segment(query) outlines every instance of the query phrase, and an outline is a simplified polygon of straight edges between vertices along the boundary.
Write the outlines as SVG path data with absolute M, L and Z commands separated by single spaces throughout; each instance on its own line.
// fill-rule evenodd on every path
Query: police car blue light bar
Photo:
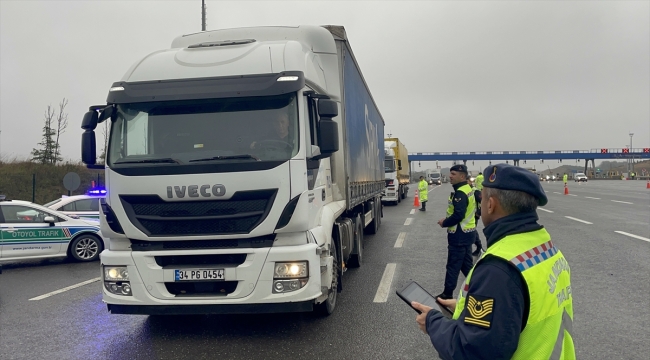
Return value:
M 103 196 L 107 194 L 107 190 L 99 188 L 94 188 L 96 189 L 91 189 L 87 191 L 87 195 L 92 196 Z

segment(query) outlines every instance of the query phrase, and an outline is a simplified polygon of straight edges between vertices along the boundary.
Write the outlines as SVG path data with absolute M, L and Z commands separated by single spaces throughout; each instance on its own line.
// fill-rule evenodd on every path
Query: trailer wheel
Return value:
M 357 268 L 361 267 L 362 261 L 363 236 L 363 227 L 361 217 L 358 215 L 355 219 L 354 249 L 355 253 L 351 254 L 348 262 L 347 267 L 352 268 Z
M 401 198 L 404 199 L 405 199 L 407 194 L 406 195 L 406 191 L 403 187 L 401 193 Z
M 333 259 L 332 264 L 332 281 L 330 290 L 327 298 L 324 302 L 320 304 L 316 304 L 314 308 L 315 313 L 322 316 L 327 316 L 331 315 L 334 311 L 336 306 L 337 295 L 339 286 L 338 281 L 339 277 L 338 268 L 338 249 L 334 245 L 332 255 Z

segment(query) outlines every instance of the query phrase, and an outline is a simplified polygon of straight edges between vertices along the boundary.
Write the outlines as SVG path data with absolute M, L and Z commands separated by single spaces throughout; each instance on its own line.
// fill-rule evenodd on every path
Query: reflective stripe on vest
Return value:
M 527 286 L 530 302 L 529 313 L 525 329 L 521 332 L 518 347 L 512 359 L 575 359 L 575 350 L 571 334 L 573 313 L 570 277 L 570 269 L 562 253 L 553 244 L 545 228 L 531 232 L 506 236 L 487 250 L 474 267 L 478 266 L 486 255 L 496 256 L 510 262 L 519 269 Z M 474 269 L 468 274 L 457 303 L 453 318 L 458 319 L 464 310 L 471 279 Z M 493 319 L 505 315 L 494 313 Z M 555 340 L 550 344 L 549 339 Z
M 468 203 L 466 211 L 463 220 L 457 225 L 452 226 L 447 228 L 448 233 L 455 233 L 459 224 L 462 231 L 465 232 L 471 232 L 476 230 L 476 221 L 475 217 L 476 207 L 476 203 L 474 195 L 474 190 L 467 184 L 460 187 L 457 191 L 460 191 L 466 194 L 468 199 Z M 448 200 L 447 218 L 451 216 L 454 212 L 453 197 L 454 194 L 451 194 Z

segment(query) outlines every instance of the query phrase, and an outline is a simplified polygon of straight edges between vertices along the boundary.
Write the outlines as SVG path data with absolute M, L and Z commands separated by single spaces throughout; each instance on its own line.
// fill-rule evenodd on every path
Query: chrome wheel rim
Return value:
M 96 240 L 92 238 L 81 238 L 77 243 L 74 250 L 76 254 L 80 259 L 87 260 L 95 257 L 98 251 L 99 247 Z

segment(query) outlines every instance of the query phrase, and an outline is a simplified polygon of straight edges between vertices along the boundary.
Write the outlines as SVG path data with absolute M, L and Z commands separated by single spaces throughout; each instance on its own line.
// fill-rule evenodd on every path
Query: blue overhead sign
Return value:
M 580 150 L 528 151 L 495 151 L 473 152 L 426 152 L 410 153 L 408 157 L 410 161 L 467 161 L 478 160 L 493 161 L 500 160 L 563 160 L 586 159 L 631 159 L 650 158 L 650 152 L 644 151 L 644 148 L 635 148 L 624 152 L 623 149 L 602 149 Z

